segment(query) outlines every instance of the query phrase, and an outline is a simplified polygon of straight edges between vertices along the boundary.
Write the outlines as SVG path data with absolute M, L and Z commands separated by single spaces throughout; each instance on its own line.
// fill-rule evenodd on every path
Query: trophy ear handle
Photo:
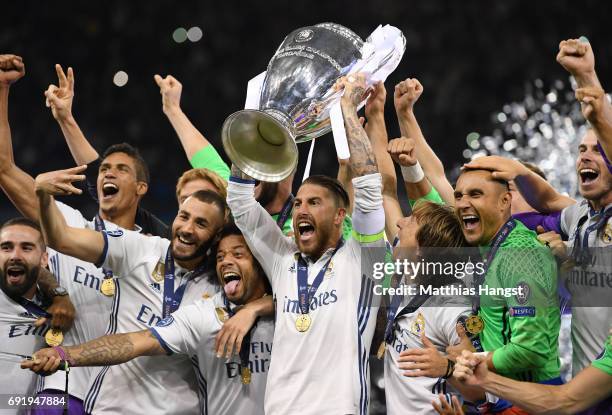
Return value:
M 264 111 L 256 110 L 242 110 L 232 114 L 225 120 L 222 130 L 222 143 L 225 151 L 230 160 L 243 172 L 257 180 L 269 182 L 278 182 L 291 175 L 298 165 L 298 152 L 292 131 L 283 123 L 273 116 Z

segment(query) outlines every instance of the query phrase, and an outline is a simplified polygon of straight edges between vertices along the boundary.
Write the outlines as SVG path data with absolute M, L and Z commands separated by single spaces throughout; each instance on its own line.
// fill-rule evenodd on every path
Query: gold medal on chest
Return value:
M 296 320 L 295 325 L 296 329 L 300 332 L 306 332 L 310 327 L 312 322 L 311 317 L 307 314 L 300 314 Z
M 223 323 L 229 319 L 229 315 L 225 309 L 221 307 L 220 307 L 215 308 L 215 309 L 218 319 Z
M 611 244 L 612 242 L 612 225 L 608 223 L 605 227 L 602 233 L 601 240 L 606 244 Z
M 45 340 L 47 344 L 51 347 L 55 347 L 61 345 L 63 341 L 64 337 L 62 331 L 58 329 L 52 329 L 54 328 L 50 329 L 49 329 L 45 335 Z
M 476 315 L 472 315 L 467 319 L 465 323 L 467 331 L 471 334 L 476 335 L 482 332 L 484 328 L 484 322 L 481 317 Z
M 242 384 L 247 385 L 251 383 L 251 372 L 249 368 L 247 367 L 242 367 L 241 372 L 241 378 Z
M 113 278 L 109 278 L 104 278 L 101 285 L 100 290 L 102 294 L 109 297 L 114 296 L 115 292 L 115 282 Z

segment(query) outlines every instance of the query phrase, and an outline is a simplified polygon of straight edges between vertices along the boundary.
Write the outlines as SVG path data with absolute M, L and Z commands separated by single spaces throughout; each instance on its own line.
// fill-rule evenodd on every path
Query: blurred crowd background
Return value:
M 206 1 L 110 1 L 100 2 L 10 2 L 2 5 L 3 26 L 0 30 L 0 52 L 22 55 L 26 64 L 26 76 L 11 89 L 10 115 L 16 162 L 31 175 L 74 165 L 60 131 L 44 103 L 43 92 L 50 83 L 57 83 L 54 63 L 75 68 L 76 93 L 73 111 L 84 132 L 100 152 L 111 143 L 126 141 L 140 147 L 152 171 L 152 183 L 143 204 L 167 220 L 175 215 L 174 181 L 189 166 L 176 136 L 162 112 L 159 91 L 153 80 L 153 74 L 172 74 L 184 84 L 182 108 L 200 130 L 220 149 L 220 128 L 226 116 L 243 107 L 247 81 L 265 69 L 268 61 L 286 34 L 299 27 L 329 21 L 341 23 L 365 38 L 382 22 L 400 27 L 408 42 L 401 65 L 385 84 L 391 96 L 395 83 L 407 77 L 417 77 L 426 89 L 415 110 L 425 134 L 448 168 L 462 164 L 469 134 L 491 135 L 500 123 L 496 116 L 508 102 L 522 101 L 536 79 L 549 86 L 559 79 L 567 81 L 566 73 L 555 61 L 559 40 L 586 35 L 594 46 L 597 69 L 604 87 L 612 82 L 610 3 L 601 1 L 518 1 L 490 2 L 471 0 L 458 2 L 430 1 L 293 2 L 274 0 L 264 2 Z M 315 149 L 312 172 L 335 174 L 337 166 L 330 136 L 320 138 Z M 0 198 L 0 219 L 5 220 L 16 213 L 4 194 Z M 389 135 L 398 135 L 391 98 L 387 105 Z M 94 204 L 74 198 L 68 202 L 93 214 Z M 127 73 L 127 84 L 118 87 L 113 81 L 119 71 Z M 308 145 L 300 145 L 301 159 L 299 170 L 303 168 Z M 184 31 L 195 28 L 191 33 L 196 41 L 185 40 Z

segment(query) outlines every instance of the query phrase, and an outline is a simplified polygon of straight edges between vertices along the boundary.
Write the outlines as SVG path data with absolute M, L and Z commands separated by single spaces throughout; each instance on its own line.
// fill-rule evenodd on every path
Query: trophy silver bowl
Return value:
M 245 173 L 258 180 L 276 182 L 288 177 L 296 168 L 298 160 L 297 143 L 308 141 L 325 134 L 332 130 L 328 111 L 338 97 L 333 88 L 336 81 L 348 73 L 351 68 L 362 56 L 363 40 L 348 28 L 334 23 L 323 23 L 294 30 L 284 39 L 269 63 L 261 91 L 259 110 L 243 110 L 233 113 L 225 120 L 222 130 L 222 142 L 226 153 L 233 163 Z

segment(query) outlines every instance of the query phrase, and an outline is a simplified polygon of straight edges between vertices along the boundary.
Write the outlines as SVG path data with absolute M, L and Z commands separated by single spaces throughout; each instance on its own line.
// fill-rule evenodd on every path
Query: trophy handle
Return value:
M 257 180 L 269 182 L 278 182 L 289 176 L 296 169 L 298 161 L 298 152 L 289 118 L 279 110 L 242 110 L 232 114 L 225 120 L 222 130 L 222 143 L 227 156 L 241 171 Z

